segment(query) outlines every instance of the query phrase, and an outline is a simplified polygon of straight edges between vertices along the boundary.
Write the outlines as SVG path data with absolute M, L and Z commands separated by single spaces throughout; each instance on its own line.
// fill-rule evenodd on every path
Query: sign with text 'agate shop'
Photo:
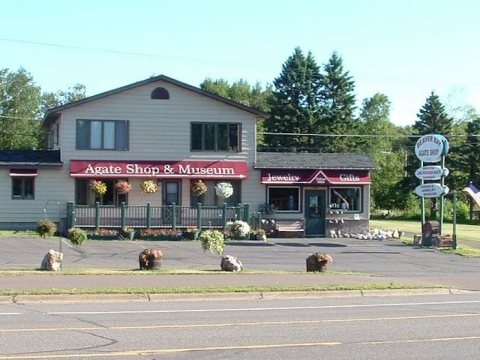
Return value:
M 70 176 L 75 177 L 104 178 L 139 177 L 140 178 L 181 178 L 204 179 L 242 179 L 248 177 L 248 163 L 244 161 L 192 161 L 188 160 L 178 161 L 99 161 L 77 160 L 71 160 L 70 165 Z

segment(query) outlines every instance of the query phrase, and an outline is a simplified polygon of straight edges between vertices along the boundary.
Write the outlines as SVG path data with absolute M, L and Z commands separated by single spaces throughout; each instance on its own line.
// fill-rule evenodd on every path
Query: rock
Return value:
M 399 229 L 396 229 L 393 231 L 392 238 L 399 239 L 400 237 Z
M 243 265 L 240 260 L 236 257 L 230 255 L 226 255 L 222 257 L 221 264 L 221 269 L 225 271 L 229 271 L 233 272 L 242 271 L 243 269 Z
M 63 257 L 63 253 L 58 252 L 52 249 L 50 249 L 46 255 L 44 257 L 41 264 L 41 270 L 53 271 L 57 271 L 61 270 L 62 266 Z

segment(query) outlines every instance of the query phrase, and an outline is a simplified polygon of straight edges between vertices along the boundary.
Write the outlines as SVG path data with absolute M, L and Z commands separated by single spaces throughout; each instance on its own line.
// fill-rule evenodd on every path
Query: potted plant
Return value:
M 307 273 L 308 272 L 325 271 L 326 267 L 326 265 L 333 262 L 333 259 L 329 254 L 316 252 L 307 257 L 306 262 Z
M 258 229 L 256 232 L 256 240 L 265 241 L 267 241 L 267 238 L 266 233 L 264 229 Z
M 197 228 L 198 227 L 189 227 L 183 232 L 183 236 L 185 239 L 192 240 L 197 240 L 200 232 Z
M 196 180 L 191 182 L 191 189 L 192 193 L 196 196 L 200 196 L 207 192 L 208 189 L 206 184 L 201 180 Z
M 250 227 L 248 223 L 244 221 L 238 220 L 237 220 L 233 222 L 227 222 L 226 227 L 227 230 L 231 236 L 235 239 L 243 239 L 247 237 L 249 235 L 250 231 Z
M 160 249 L 158 248 L 153 248 L 151 249 L 144 249 L 139 255 L 139 266 L 141 270 L 159 269 L 161 266 L 161 260 L 163 255 Z
M 233 194 L 233 187 L 231 183 L 229 182 L 220 182 L 215 185 L 215 189 L 216 195 L 220 197 L 225 199 L 229 197 Z
M 105 182 L 98 180 L 90 180 L 89 185 L 90 189 L 98 196 L 102 196 L 103 195 L 107 192 L 107 186 Z
M 142 182 L 141 186 L 144 193 L 156 193 L 158 190 L 158 186 L 154 181 L 150 180 L 146 180 Z
M 224 237 L 223 233 L 217 230 L 207 230 L 202 232 L 201 232 L 198 238 L 201 242 L 202 248 L 206 253 L 207 250 L 214 254 L 222 255 L 224 250 Z
M 123 193 L 128 193 L 132 188 L 131 184 L 124 180 L 118 180 L 115 184 L 115 188 L 118 192 Z
M 125 236 L 126 237 L 131 240 L 133 240 L 135 235 L 135 229 L 131 227 L 125 226 L 122 230 Z

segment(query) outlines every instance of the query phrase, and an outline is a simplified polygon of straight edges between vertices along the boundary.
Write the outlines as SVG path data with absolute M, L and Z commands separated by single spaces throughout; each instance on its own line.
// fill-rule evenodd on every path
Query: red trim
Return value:
M 244 161 L 192 161 L 188 160 L 176 161 L 111 161 L 79 160 L 70 160 L 70 176 L 75 177 L 102 178 L 136 177 L 143 178 L 176 178 L 205 179 L 243 179 L 249 176 L 248 163 Z
M 276 169 L 272 170 L 261 170 L 261 182 L 265 184 L 310 184 L 314 185 L 329 184 L 334 185 L 343 184 L 370 184 L 370 176 L 368 170 L 322 170 L 318 169 L 314 170 L 291 170 L 283 169 L 281 170 Z

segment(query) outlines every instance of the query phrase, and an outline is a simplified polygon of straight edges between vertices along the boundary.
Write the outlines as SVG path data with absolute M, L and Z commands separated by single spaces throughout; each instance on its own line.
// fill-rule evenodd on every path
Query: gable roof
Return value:
M 0 150 L 0 165 L 11 166 L 59 166 L 63 165 L 60 159 L 60 151 L 58 150 L 53 151 L 35 150 Z
M 371 170 L 375 169 L 375 164 L 372 158 L 367 154 L 345 153 L 299 153 L 265 152 L 257 152 L 256 157 L 256 162 L 253 168 L 262 169 L 336 169 Z
M 103 98 L 115 94 L 159 81 L 163 81 L 168 83 L 204 96 L 255 115 L 260 118 L 267 118 L 269 114 L 253 108 L 225 98 L 207 91 L 201 89 L 187 84 L 163 75 L 158 75 L 160 76 L 153 77 L 118 88 L 82 99 L 77 101 L 62 105 L 48 110 L 44 119 L 44 124 L 57 118 L 60 112 L 64 110 Z

